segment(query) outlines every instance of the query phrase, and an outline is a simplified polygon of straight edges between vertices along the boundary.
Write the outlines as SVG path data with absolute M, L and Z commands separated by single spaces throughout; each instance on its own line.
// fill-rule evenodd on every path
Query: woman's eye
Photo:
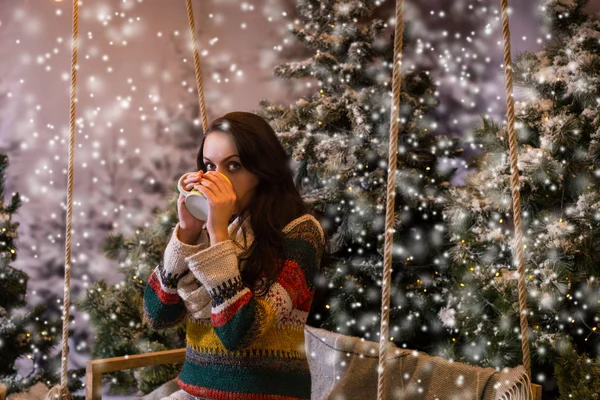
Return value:
M 240 164 L 236 162 L 233 162 L 229 164 L 229 166 L 230 168 L 233 164 L 234 168 L 232 169 L 238 169 L 242 166 Z M 212 170 L 212 168 L 208 168 L 213 166 L 213 164 L 209 163 L 205 163 L 207 170 Z

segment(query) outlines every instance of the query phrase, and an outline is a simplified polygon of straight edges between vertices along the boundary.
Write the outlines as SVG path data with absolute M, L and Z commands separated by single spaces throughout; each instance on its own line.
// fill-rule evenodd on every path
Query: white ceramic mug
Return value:
M 178 189 L 181 194 L 185 197 L 185 205 L 189 212 L 196 218 L 202 221 L 207 221 L 209 209 L 209 205 L 208 201 L 202 193 L 195 188 L 190 191 L 186 191 L 183 186 L 183 182 L 187 175 L 195 172 L 188 172 L 183 175 L 179 178 L 178 185 Z M 225 180 L 231 184 L 231 182 L 226 175 L 220 173 L 215 171 L 225 178 Z

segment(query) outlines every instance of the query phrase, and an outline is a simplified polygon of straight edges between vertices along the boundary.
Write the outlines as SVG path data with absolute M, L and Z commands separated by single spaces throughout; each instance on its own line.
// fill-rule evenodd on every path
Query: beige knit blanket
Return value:
M 530 382 L 522 366 L 501 371 L 490 368 L 476 367 L 461 363 L 451 362 L 441 358 L 410 350 L 400 349 L 391 343 L 388 348 L 387 363 L 386 399 L 393 400 L 479 400 L 532 400 L 530 392 Z M 305 343 L 312 381 L 312 400 L 375 400 L 377 395 L 379 343 L 343 335 L 305 325 Z

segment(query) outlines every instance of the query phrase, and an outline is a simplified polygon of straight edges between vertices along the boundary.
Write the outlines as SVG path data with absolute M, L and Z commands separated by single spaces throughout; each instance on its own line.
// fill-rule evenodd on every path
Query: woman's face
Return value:
M 237 147 L 233 137 L 230 133 L 219 131 L 212 131 L 206 136 L 203 149 L 203 161 L 206 167 L 206 171 L 216 171 L 225 175 L 229 178 L 232 183 L 237 198 L 236 205 L 234 212 L 239 212 L 247 206 L 253 197 L 259 178 L 255 175 L 249 172 L 241 163 Z

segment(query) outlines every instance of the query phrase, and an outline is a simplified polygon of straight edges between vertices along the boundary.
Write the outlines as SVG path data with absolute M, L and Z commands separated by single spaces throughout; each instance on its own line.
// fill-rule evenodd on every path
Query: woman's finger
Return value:
M 214 204 L 216 197 L 215 193 L 209 188 L 205 186 L 198 184 L 193 186 L 195 187 L 194 188 L 201 192 L 207 199 L 209 203 Z
M 205 184 L 213 189 L 213 191 L 218 192 L 222 192 L 222 189 L 218 183 L 218 181 L 213 174 L 207 174 L 202 177 L 203 178 L 201 184 Z
M 198 184 L 208 188 L 215 194 L 221 193 L 220 192 L 220 191 L 215 183 L 207 179 L 202 179 Z
M 205 174 L 202 178 L 209 180 L 209 181 L 214 183 L 219 190 L 219 191 L 223 193 L 227 193 L 231 194 L 231 186 L 225 179 L 221 174 L 217 173 L 213 174 Z
M 209 187 L 214 193 L 214 184 L 211 188 L 212 183 L 209 182 L 205 180 L 200 180 L 202 181 L 195 182 L 191 184 L 195 187 L 198 186 L 205 187 Z
M 194 182 L 198 180 L 199 178 L 197 174 L 192 174 L 194 173 L 187 175 L 184 181 L 186 183 L 190 182 Z
M 202 175 L 202 171 L 197 172 L 199 173 L 192 172 L 194 173 L 188 173 L 184 179 L 183 181 L 184 187 L 185 190 L 188 191 L 194 188 L 194 184 L 199 183 L 201 183 L 200 182 Z

